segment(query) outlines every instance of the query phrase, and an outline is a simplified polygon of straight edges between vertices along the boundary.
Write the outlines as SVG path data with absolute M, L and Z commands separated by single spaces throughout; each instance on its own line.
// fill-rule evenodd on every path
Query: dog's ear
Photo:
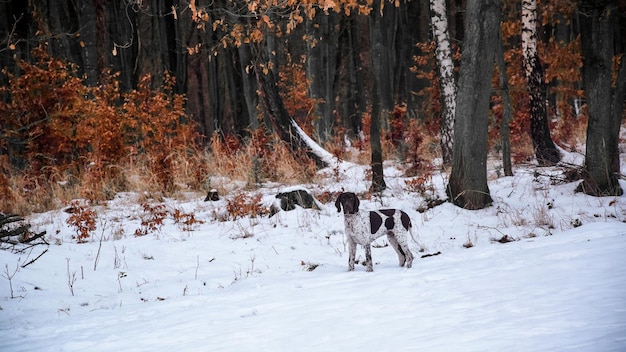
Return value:
M 338 212 L 341 212 L 341 199 L 343 195 L 343 194 L 344 193 L 340 194 L 335 203 L 335 205 L 337 209 Z

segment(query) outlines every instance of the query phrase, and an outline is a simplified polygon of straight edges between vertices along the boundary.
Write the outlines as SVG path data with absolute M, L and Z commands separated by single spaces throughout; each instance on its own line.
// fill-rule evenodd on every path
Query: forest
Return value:
M 251 185 L 267 180 L 289 183 L 311 181 L 320 168 L 330 166 L 315 153 L 307 135 L 340 160 L 354 157 L 350 150 L 359 150 L 359 162 L 371 165 L 372 193 L 384 190 L 383 160 L 398 160 L 420 185 L 436 167 L 450 168 L 447 197 L 461 208 L 480 209 L 491 203 L 485 166 L 488 155 L 502 157 L 503 173 L 510 176 L 513 163 L 535 163 L 541 167 L 560 163 L 559 150 L 585 152 L 585 165 L 572 173 L 583 181 L 577 190 L 594 195 L 621 195 L 619 146 L 626 91 L 626 0 L 429 0 L 305 0 L 87 0 L 7 0 L 0 3 L 0 212 L 24 214 L 49 209 L 59 200 L 82 198 L 98 203 L 124 191 L 151 191 L 169 195 L 189 189 L 204 191 L 211 188 L 209 177 L 218 175 L 247 181 Z

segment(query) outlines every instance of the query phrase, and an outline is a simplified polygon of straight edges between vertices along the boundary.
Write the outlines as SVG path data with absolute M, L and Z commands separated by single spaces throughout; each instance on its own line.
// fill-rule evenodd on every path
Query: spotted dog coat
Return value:
M 406 263 L 407 268 L 411 268 L 414 257 L 409 248 L 408 238 L 408 234 L 412 236 L 412 225 L 409 216 L 403 211 L 396 209 L 384 209 L 359 213 L 359 207 L 360 201 L 354 193 L 346 192 L 340 194 L 335 204 L 339 213 L 343 206 L 345 230 L 349 245 L 349 271 L 354 270 L 356 247 L 357 243 L 365 249 L 367 271 L 373 271 L 370 244 L 375 240 L 383 235 L 387 235 L 389 242 L 396 252 L 399 259 L 399 265 L 402 266 Z

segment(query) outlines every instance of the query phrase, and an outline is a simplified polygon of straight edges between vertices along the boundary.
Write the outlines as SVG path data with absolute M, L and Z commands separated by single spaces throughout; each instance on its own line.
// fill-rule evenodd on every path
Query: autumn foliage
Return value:
M 70 204 L 69 209 L 71 213 L 70 217 L 65 222 L 72 227 L 76 234 L 75 238 L 78 243 L 85 243 L 91 236 L 91 235 L 96 228 L 96 212 L 91 208 L 80 204 L 76 200 Z
M 184 109 L 184 97 L 172 92 L 174 80 L 165 76 L 165 86 L 160 90 L 150 89 L 150 76 L 141 77 L 136 89 L 121 94 L 113 74 L 109 75 L 111 81 L 101 83 L 98 87 L 87 87 L 77 75 L 73 65 L 48 56 L 44 47 L 35 51 L 38 61 L 33 63 L 20 62 L 21 73 L 18 77 L 3 71 L 9 78 L 10 84 L 0 90 L 8 102 L 0 102 L 0 123 L 3 127 L 0 147 L 3 155 L 0 166 L 4 171 L 0 186 L 12 190 L 3 197 L 2 206 L 5 211 L 14 206 L 21 199 L 43 206 L 42 198 L 53 189 L 72 189 L 68 197 L 81 197 L 95 202 L 110 198 L 117 192 L 134 187 L 129 170 L 143 169 L 135 184 L 141 183 L 159 191 L 173 192 L 178 179 L 195 186 L 203 182 L 205 167 L 198 152 L 199 140 L 193 122 L 186 117 Z
M 163 77 L 133 77 L 133 89 L 122 91 L 118 85 L 119 77 L 117 72 L 99 72 L 97 86 L 86 86 L 77 66 L 47 55 L 51 51 L 43 44 L 32 53 L 33 60 L 19 63 L 19 71 L 4 69 L 1 73 L 8 85 L 0 87 L 0 211 L 22 213 L 45 210 L 81 198 L 93 204 L 110 199 L 119 191 L 133 191 L 173 195 L 184 190 L 205 190 L 217 175 L 245 181 L 246 187 L 254 187 L 265 180 L 285 182 L 309 182 L 315 176 L 316 166 L 303 155 L 295 155 L 263 122 L 262 109 L 258 108 L 258 127 L 243 128 L 234 134 L 225 133 L 217 128 L 205 129 L 207 136 L 200 135 L 195 120 L 209 125 L 223 116 L 190 116 L 186 110 L 186 96 L 175 93 L 176 79 L 166 72 Z M 433 42 L 427 41 L 416 44 L 412 73 L 419 82 L 420 90 L 411 92 L 418 104 L 397 100 L 395 108 L 386 115 L 381 136 L 385 160 L 395 158 L 402 162 L 406 174 L 418 177 L 412 187 L 419 190 L 433 168 L 432 158 L 439 157 L 438 142 L 441 101 Z M 215 56 L 220 49 L 262 42 L 269 35 L 300 40 L 308 33 L 297 27 L 318 14 L 334 13 L 338 16 L 368 15 L 372 9 L 370 1 L 283 1 L 250 1 L 236 10 L 241 17 L 233 22 L 195 1 L 187 3 L 192 22 L 198 29 L 213 30 L 215 42 L 209 49 L 198 45 L 188 48 L 188 55 L 199 55 L 203 49 Z M 576 150 L 582 143 L 587 119 L 581 87 L 582 52 L 579 37 L 561 39 L 549 34 L 538 46 L 548 90 L 548 113 L 553 141 L 565 150 Z M 505 1 L 501 27 L 508 86 L 514 113 L 510 129 L 513 162 L 526 162 L 533 158 L 529 129 L 528 95 L 521 57 L 519 1 Z M 309 135 L 314 136 L 313 113 L 318 101 L 310 97 L 305 54 L 280 47 L 276 53 L 278 67 L 262 66 L 278 72 L 281 97 L 289 113 Z M 350 131 L 356 140 L 347 141 L 346 116 L 335 115 L 334 134 L 324 146 L 339 159 L 349 159 L 348 147 L 359 154 L 357 162 L 369 163 L 369 131 L 372 118 L 364 105 L 359 131 Z M 570 21 L 574 2 L 539 1 L 541 25 L 547 31 Z M 500 131 L 503 109 L 498 76 L 494 73 L 490 119 L 489 144 L 493 151 L 499 151 Z M 361 62 L 368 66 L 368 43 L 354 47 Z M 453 60 L 458 63 L 460 56 L 459 44 L 453 41 Z M 336 104 L 346 104 L 340 93 L 335 93 Z M 363 79 L 368 80 L 369 68 L 362 67 Z M 269 15 L 278 11 L 284 15 L 279 20 Z M 164 84 L 156 89 L 152 83 L 160 79 Z M 338 73 L 336 86 L 345 85 Z M 368 40 L 366 33 L 357 38 Z M 243 66 L 246 72 L 253 66 Z M 239 106 L 229 106 L 235 112 Z

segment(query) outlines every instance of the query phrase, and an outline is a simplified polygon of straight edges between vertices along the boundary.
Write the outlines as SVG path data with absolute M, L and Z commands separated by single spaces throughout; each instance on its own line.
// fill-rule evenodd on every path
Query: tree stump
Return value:
M 281 210 L 288 211 L 295 209 L 297 205 L 303 208 L 310 209 L 320 210 L 315 199 L 307 190 L 299 189 L 290 191 L 278 193 L 276 197 L 280 202 L 280 210 L 276 206 L 272 206 L 270 213 L 270 217 Z

